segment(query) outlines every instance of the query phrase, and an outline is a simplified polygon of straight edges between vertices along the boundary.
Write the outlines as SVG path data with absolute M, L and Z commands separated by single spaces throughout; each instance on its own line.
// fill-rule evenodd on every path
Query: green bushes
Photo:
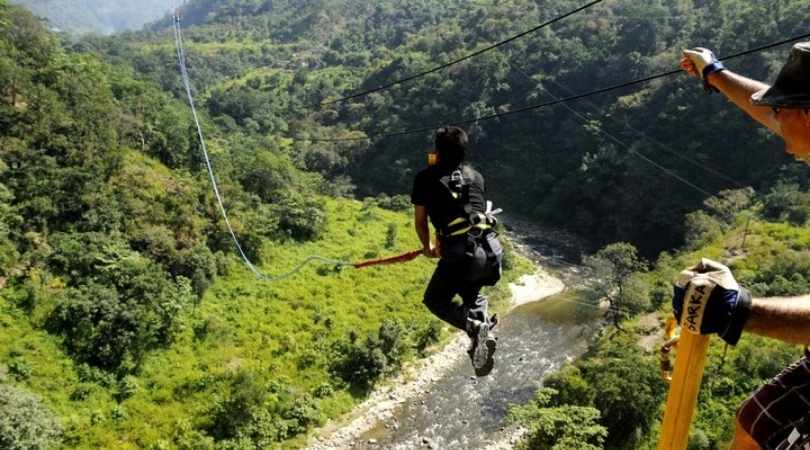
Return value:
M 615 243 L 602 248 L 595 254 L 584 258 L 584 263 L 592 270 L 592 280 L 588 288 L 587 300 L 594 305 L 606 300 L 609 304 L 608 316 L 616 327 L 620 326 L 621 321 L 649 307 L 650 302 L 647 296 L 646 288 L 636 273 L 646 270 L 646 263 L 639 257 L 636 248 L 630 243 Z
M 657 362 L 653 357 L 642 354 L 632 334 L 615 334 L 602 338 L 589 353 L 595 357 L 587 357 L 572 366 L 567 367 L 548 378 L 544 385 L 555 390 L 551 406 L 574 406 L 595 408 L 602 414 L 597 422 L 607 430 L 605 441 L 606 448 L 617 449 L 634 448 L 658 419 L 658 408 L 665 395 L 666 387 L 661 379 Z
M 8 364 L 8 373 L 18 381 L 23 381 L 28 379 L 31 377 L 32 371 L 30 365 L 24 358 L 18 357 L 13 357 Z
M 66 349 L 79 361 L 110 370 L 122 369 L 126 372 L 136 369 L 147 350 L 170 343 L 175 332 L 174 325 L 180 311 L 192 302 L 192 290 L 188 280 L 182 279 L 175 284 L 154 273 L 150 274 L 133 274 L 138 280 L 120 292 L 116 287 L 92 283 L 76 288 L 70 288 L 58 301 L 47 326 L 50 331 L 63 337 Z
M 286 384 L 275 382 L 264 382 L 257 374 L 241 371 L 231 377 L 227 396 L 217 401 L 210 413 L 209 423 L 204 428 L 217 443 L 219 449 L 259 449 L 268 448 L 279 442 L 304 432 L 312 425 L 320 422 L 320 413 L 317 401 L 308 395 L 297 393 Z
M 326 220 L 323 203 L 319 199 L 292 192 L 288 192 L 280 196 L 271 208 L 279 221 L 278 227 L 281 235 L 297 240 L 304 241 L 316 239 L 324 229 Z
M 369 335 L 364 341 L 359 341 L 353 335 L 347 343 L 338 343 L 336 351 L 337 357 L 331 368 L 332 372 L 345 382 L 362 390 L 369 390 L 377 380 L 385 374 L 390 373 L 400 367 L 406 350 L 406 343 L 403 326 L 391 320 L 385 320 L 377 333 Z
M 194 301 L 191 281 L 183 277 L 172 280 L 159 265 L 128 249 L 126 245 L 102 235 L 62 234 L 54 238 L 54 253 L 50 256 L 53 267 L 70 278 L 74 287 L 68 287 L 57 301 L 48 321 L 49 331 L 63 337 L 66 349 L 79 361 L 109 370 L 122 369 L 126 372 L 135 370 L 146 350 L 171 343 L 178 314 Z
M 59 444 L 61 433 L 61 428 L 55 417 L 43 406 L 38 398 L 23 390 L 4 384 L 0 384 L 0 448 L 8 450 L 47 450 Z
M 379 195 L 375 198 L 377 205 L 381 208 L 393 211 L 410 211 L 412 207 L 409 196 L 400 194 L 400 195 L 389 196 L 383 193 Z
M 763 215 L 767 218 L 771 219 L 788 221 L 793 224 L 798 225 L 804 225 L 810 218 L 810 192 L 803 191 L 797 183 L 780 182 L 775 186 L 762 198 L 763 208 Z
M 557 398 L 559 393 L 552 388 L 542 388 L 531 402 L 526 405 L 514 408 L 509 413 L 509 421 L 517 422 L 529 428 L 524 442 L 518 448 L 532 450 L 601 450 L 608 432 L 604 426 L 599 425 L 600 414 L 599 410 L 592 407 L 566 405 Z

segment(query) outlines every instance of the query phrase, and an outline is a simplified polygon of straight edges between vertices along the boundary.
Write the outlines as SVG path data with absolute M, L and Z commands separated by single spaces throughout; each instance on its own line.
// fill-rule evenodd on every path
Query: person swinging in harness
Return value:
M 482 175 L 464 162 L 469 149 L 469 138 L 465 131 L 455 126 L 437 129 L 435 140 L 435 153 L 430 165 L 416 175 L 411 196 L 414 209 L 415 230 L 423 246 L 424 255 L 431 258 L 441 258 L 426 289 L 423 302 L 434 315 L 451 325 L 466 332 L 472 341 L 469 353 L 476 376 L 487 376 L 493 369 L 496 340 L 490 332 L 497 322 L 497 317 L 488 317 L 488 300 L 481 293 L 482 287 L 495 285 L 500 278 L 503 251 L 493 227 L 496 222 L 494 215 L 501 211 L 491 211 L 491 203 L 484 200 L 485 187 Z M 428 218 L 437 232 L 435 246 L 431 239 Z M 453 302 L 455 295 L 461 296 L 461 305 Z

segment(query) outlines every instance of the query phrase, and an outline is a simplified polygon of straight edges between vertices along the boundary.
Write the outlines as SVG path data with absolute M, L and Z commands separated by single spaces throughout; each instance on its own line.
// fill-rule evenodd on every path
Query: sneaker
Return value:
M 494 354 L 497 344 L 495 338 L 489 335 L 490 326 L 487 324 L 478 320 L 468 319 L 467 330 L 471 334 L 472 344 L 468 354 L 471 358 L 472 364 L 477 376 L 484 376 L 489 374 L 494 366 Z
M 482 377 L 486 376 L 490 374 L 494 367 L 494 355 L 497 346 L 497 342 L 495 338 L 490 337 L 484 344 L 487 348 L 488 355 L 484 365 L 479 368 L 474 368 L 475 375 L 478 377 Z

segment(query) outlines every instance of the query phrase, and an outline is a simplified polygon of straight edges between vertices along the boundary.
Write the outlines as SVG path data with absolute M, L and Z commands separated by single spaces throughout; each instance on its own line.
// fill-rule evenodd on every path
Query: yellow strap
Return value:
M 704 371 L 709 343 L 709 337 L 686 332 L 681 334 L 670 390 L 668 396 L 661 434 L 657 450 L 685 450 L 688 444 L 689 430 L 696 408 L 700 386 Z
M 482 224 L 478 224 L 478 225 L 466 227 L 455 232 L 450 234 L 450 236 L 457 236 L 466 233 L 472 229 L 472 228 L 476 228 L 482 230 L 486 230 L 491 229 L 491 225 Z
M 472 229 L 472 226 L 468 226 L 450 234 L 450 236 L 456 236 L 467 233 L 468 231 Z
M 448 227 L 453 226 L 464 222 L 468 219 L 462 218 L 464 217 L 460 217 L 452 221 L 447 225 Z
M 658 445 L 657 450 L 685 450 L 688 444 L 689 430 L 697 404 L 699 391 L 704 372 L 710 337 L 699 334 L 705 308 L 715 283 L 703 274 L 692 274 L 685 296 L 681 321 L 682 332 L 678 344 L 678 350 Z

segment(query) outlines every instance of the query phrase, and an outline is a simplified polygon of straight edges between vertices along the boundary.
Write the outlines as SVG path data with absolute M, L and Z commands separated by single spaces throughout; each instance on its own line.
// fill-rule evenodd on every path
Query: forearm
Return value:
M 430 248 L 430 233 L 428 224 L 425 222 L 421 222 L 417 220 L 414 224 L 416 232 L 420 241 L 422 244 L 423 248 Z
M 750 99 L 753 94 L 762 90 L 769 88 L 769 85 L 743 76 L 735 73 L 729 70 L 722 71 L 713 73 L 708 76 L 708 82 L 722 93 L 733 103 L 754 119 L 770 129 L 777 134 L 781 134 L 781 130 L 773 116 L 770 107 L 755 106 L 751 103 Z
M 805 345 L 810 343 L 810 295 L 788 298 L 774 298 L 754 299 L 750 316 L 745 327 L 745 331 L 764 336 L 775 338 L 786 342 Z

